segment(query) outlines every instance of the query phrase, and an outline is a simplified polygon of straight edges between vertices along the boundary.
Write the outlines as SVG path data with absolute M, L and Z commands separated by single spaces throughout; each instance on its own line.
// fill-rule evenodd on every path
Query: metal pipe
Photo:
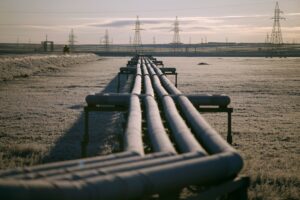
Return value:
M 47 200 L 60 198 L 68 200 L 87 199 L 87 200 L 100 199 L 136 199 L 141 198 L 146 195 L 155 194 L 178 189 L 189 185 L 198 184 L 204 185 L 216 183 L 235 177 L 242 167 L 243 163 L 241 157 L 236 153 L 229 152 L 211 156 L 180 161 L 160 166 L 156 166 L 139 170 L 124 172 L 76 181 L 60 181 L 34 180 L 30 181 L 0 180 L 0 194 L 3 199 L 49 199 Z
M 162 121 L 157 104 L 156 103 L 156 102 L 152 96 L 147 96 L 144 101 L 146 110 L 147 126 L 148 134 L 154 151 L 157 152 L 161 151 L 166 152 L 171 152 L 175 154 L 176 154 L 176 151 L 172 144 L 172 143 L 169 138 L 162 123 Z
M 199 138 L 202 144 L 208 152 L 215 155 L 201 157 L 204 152 L 182 154 L 178 156 L 167 157 L 166 159 L 155 158 L 148 160 L 144 157 L 132 157 L 130 156 L 143 155 L 143 147 L 141 141 L 141 111 L 139 98 L 137 94 L 131 95 L 130 100 L 129 114 L 125 137 L 125 149 L 129 149 L 134 152 L 119 154 L 117 156 L 124 156 L 123 160 L 130 161 L 125 163 L 117 165 L 119 159 L 115 160 L 111 157 L 106 157 L 102 159 L 108 165 L 100 170 L 80 170 L 80 172 L 71 172 L 72 177 L 68 174 L 41 180 L 32 180 L 4 179 L 0 180 L 0 190 L 1 198 L 6 199 L 76 199 L 139 199 L 146 195 L 165 193 L 169 191 L 173 191 L 191 185 L 198 184 L 204 186 L 216 184 L 229 179 L 233 179 L 242 169 L 243 163 L 241 156 L 216 133 L 198 112 L 186 96 L 183 96 L 165 76 L 153 65 L 154 71 L 149 65 L 148 67 L 155 89 L 162 103 L 165 113 L 168 113 L 167 120 L 180 123 L 182 119 L 179 114 L 173 100 L 162 86 L 160 82 L 164 85 L 169 92 L 178 95 L 177 101 L 182 112 L 185 118 Z M 93 165 L 94 159 L 90 160 L 89 167 L 97 168 L 104 163 L 97 163 L 100 159 Z M 67 166 L 69 165 L 54 165 L 48 166 L 48 169 L 54 170 L 62 166 Z M 40 172 L 44 173 L 45 167 L 33 168 L 38 174 Z M 145 97 L 145 101 L 152 103 L 154 97 L 149 95 Z M 179 133 L 184 139 L 188 138 L 185 131 Z M 70 167 L 79 163 L 69 161 Z M 56 180 L 61 178 L 67 176 L 67 180 Z M 139 92 L 139 86 L 136 87 L 137 92 Z M 136 78 L 142 76 L 137 74 Z M 175 141 L 180 145 L 178 139 Z M 143 63 L 140 59 L 138 63 Z M 154 107 L 149 104 L 149 108 Z M 79 180 L 75 180 L 77 175 Z M 139 80 L 135 81 L 138 85 Z M 157 155 L 166 155 L 162 153 Z M 178 115 L 179 119 L 174 116 Z M 174 128 L 177 124 L 172 125 Z
M 154 167 L 156 166 L 160 166 L 164 165 L 196 158 L 200 156 L 201 156 L 199 152 L 191 152 L 193 153 L 189 153 L 178 155 L 162 153 L 158 154 L 151 154 L 143 157 L 135 162 L 130 162 L 119 165 L 115 165 L 107 167 L 97 168 L 92 169 L 94 170 L 77 171 L 71 172 L 67 174 L 64 175 L 47 177 L 47 180 L 78 180 L 83 179 L 94 178 L 99 177 L 105 175 L 118 173 L 122 172 L 126 172 Z M 158 155 L 154 157 L 153 155 Z
M 149 77 L 148 71 L 145 65 L 143 65 L 144 79 L 144 84 L 146 93 L 144 94 L 148 95 L 144 98 L 145 110 L 146 108 L 147 128 L 149 137 L 154 151 L 157 152 L 161 151 L 170 152 L 176 154 L 176 151 L 172 144 L 172 143 L 167 135 L 167 134 L 163 125 L 158 106 L 154 98 L 154 93 L 150 78 Z
M 105 105 L 111 105 L 126 106 L 126 108 L 129 104 L 130 100 L 130 94 L 116 93 L 111 94 L 109 93 L 104 93 L 100 94 L 90 95 L 86 96 L 86 101 L 88 105 L 88 106 Z
M 141 82 L 142 80 L 141 75 L 136 75 L 135 80 L 135 82 L 133 88 L 131 92 L 133 94 L 141 94 L 142 82 Z
M 127 122 L 127 126 L 124 135 L 124 150 L 127 151 L 135 151 L 141 155 L 144 155 L 144 151 L 142 137 L 142 117 L 140 101 L 138 96 L 141 92 L 141 69 L 140 65 L 141 59 L 139 59 L 139 61 L 137 65 L 137 74 L 135 78 L 135 81 L 134 86 L 132 91 L 132 95 L 130 98 L 130 104 L 128 117 Z
M 113 169 L 118 168 L 124 166 L 130 166 L 133 164 L 142 163 L 146 163 L 150 160 L 163 159 L 170 156 L 175 155 L 171 153 L 162 152 L 158 152 L 160 153 L 154 153 L 141 157 L 139 156 L 120 159 L 97 163 L 90 164 L 88 165 L 78 166 L 43 172 L 35 173 L 29 173 L 25 174 L 22 176 L 16 176 L 12 178 L 17 179 L 27 179 L 25 180 L 32 179 L 38 179 L 59 180 L 76 180 L 80 178 L 81 177 L 88 177 L 89 175 L 93 176 L 95 172 L 104 169 Z M 99 172 L 98 175 L 102 175 Z
M 207 95 L 185 95 L 191 102 L 194 106 L 212 106 L 227 107 L 230 103 L 230 97 L 225 95 L 211 95 L 205 94 Z M 176 96 L 175 97 L 176 99 Z
M 156 92 L 157 92 L 159 97 L 162 102 L 163 107 L 165 116 L 172 133 L 173 136 L 181 152 L 186 153 L 184 152 L 189 152 L 198 151 L 202 153 L 202 155 L 206 155 L 205 151 L 197 141 L 178 112 L 175 104 L 172 98 L 166 95 L 168 94 L 163 87 L 162 87 L 158 78 L 154 73 L 156 73 L 152 70 L 149 70 L 153 80 L 153 84 Z M 147 66 L 148 69 L 150 69 L 150 66 Z M 146 64 L 148 63 L 146 60 Z
M 54 170 L 68 167 L 72 167 L 86 165 L 99 162 L 104 162 L 121 159 L 125 158 L 127 159 L 131 157 L 140 157 L 138 156 L 140 155 L 135 152 L 130 151 L 126 151 L 126 152 L 117 153 L 103 156 L 100 156 L 82 159 L 77 159 L 68 161 L 64 161 L 46 164 L 36 166 L 19 168 L 7 170 L 0 171 L 0 178 L 11 177 L 21 174 L 26 173 L 36 173 L 50 170 Z
M 197 136 L 201 143 L 204 148 L 211 154 L 219 153 L 224 152 L 235 152 L 234 148 L 233 148 L 225 141 L 223 139 L 205 120 L 188 99 L 184 96 L 182 96 L 180 91 L 163 75 L 159 77 L 163 84 L 171 94 L 172 94 L 181 95 L 176 98 L 180 107 L 181 111 Z M 157 73 L 162 73 L 159 68 L 154 65 L 154 64 L 150 62 L 152 66 Z
M 143 77 L 145 92 L 146 95 L 149 95 L 154 97 L 154 93 L 153 88 L 151 83 L 151 79 L 150 79 L 148 71 L 145 65 L 145 64 L 142 65 L 143 73 Z
M 136 67 L 136 73 L 135 80 L 133 88 L 131 92 L 133 94 L 140 94 L 141 92 L 142 85 L 142 81 L 141 76 L 142 76 L 141 65 L 141 60 L 140 58 Z
M 211 154 L 213 154 L 230 151 L 236 151 L 210 126 L 202 116 L 195 108 L 192 104 L 186 97 L 182 96 L 178 98 L 178 101 L 182 112 L 185 117 L 195 133 L 200 141 L 201 141 L 202 146 Z
M 89 106 L 104 105 L 111 105 L 128 106 L 129 104 L 131 94 L 129 93 L 97 93 L 93 95 L 89 95 L 86 97 L 86 101 Z M 214 106 L 225 107 L 229 105 L 230 103 L 230 97 L 225 95 L 221 95 L 199 94 L 201 95 L 190 94 L 184 95 L 186 94 L 174 95 L 166 93 L 163 95 L 168 95 L 171 97 L 176 101 L 178 96 L 185 96 L 191 101 L 194 106 Z M 144 80 L 145 90 L 145 95 L 142 94 L 138 97 L 142 97 L 150 95 L 150 96 L 154 96 L 154 93 L 150 77 L 146 76 L 145 76 L 143 80 Z M 154 81 L 156 82 L 159 81 L 158 76 Z
M 166 119 L 171 130 L 174 138 L 179 147 L 179 148 L 182 153 L 198 151 L 202 153 L 202 156 L 207 155 L 206 151 L 203 149 L 194 136 L 190 131 L 185 122 L 182 118 L 178 112 L 175 104 L 172 98 L 168 96 L 164 96 L 162 101 L 163 103 L 163 107 Z
M 142 117 L 141 110 L 140 101 L 137 95 L 132 95 L 130 101 L 129 116 L 128 114 L 127 126 L 124 135 L 124 150 L 127 151 L 135 151 L 141 155 L 144 155 L 144 151 L 142 139 Z

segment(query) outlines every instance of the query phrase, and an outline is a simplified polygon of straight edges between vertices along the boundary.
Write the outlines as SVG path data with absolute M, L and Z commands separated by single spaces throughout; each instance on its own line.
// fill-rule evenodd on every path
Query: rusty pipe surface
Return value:
M 62 181 L 32 180 L 28 181 L 0 180 L 0 192 L 2 199 L 44 199 L 48 200 L 55 199 L 75 200 L 84 199 L 90 200 L 109 199 L 134 199 L 141 198 L 146 195 L 155 194 L 178 189 L 190 185 L 197 184 L 206 185 L 216 183 L 235 177 L 242 167 L 242 161 L 240 156 L 232 151 L 211 156 L 196 158 L 185 161 L 180 161 L 173 163 L 138 170 L 122 172 L 78 181 Z

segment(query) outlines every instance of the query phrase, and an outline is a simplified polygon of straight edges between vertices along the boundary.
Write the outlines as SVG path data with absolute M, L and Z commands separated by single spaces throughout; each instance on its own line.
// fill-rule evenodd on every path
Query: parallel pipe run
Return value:
M 159 153 L 151 154 L 143 157 L 143 159 L 140 159 L 135 162 L 130 162 L 119 165 L 115 165 L 107 167 L 97 168 L 96 168 L 92 170 L 88 170 L 76 172 L 76 171 L 69 174 L 58 176 L 52 176 L 47 178 L 47 181 L 60 180 L 77 180 L 93 178 L 99 177 L 105 175 L 114 174 L 123 172 L 127 172 L 149 168 L 155 167 L 178 162 L 190 160 L 190 159 L 194 159 L 199 157 L 199 153 L 198 152 L 194 152 L 192 153 L 183 154 L 176 156 L 173 155 L 175 154 Z
M 163 125 L 158 106 L 154 98 L 154 93 L 150 78 L 148 72 L 148 71 L 144 64 L 143 68 L 144 76 L 144 84 L 146 93 L 146 97 L 144 99 L 144 103 L 146 112 L 147 126 L 147 130 L 154 152 L 170 152 L 176 154 L 176 151 L 172 144 L 172 143 L 167 134 Z
M 26 180 L 33 179 L 67 179 L 66 177 L 69 177 L 69 179 L 78 179 L 79 178 L 75 175 L 78 174 L 88 174 L 91 172 L 97 171 L 98 169 L 115 167 L 116 166 L 120 166 L 127 165 L 131 163 L 140 162 L 144 162 L 148 160 L 163 158 L 169 156 L 173 155 L 174 154 L 163 152 L 159 152 L 161 153 L 156 153 L 145 156 L 140 156 L 126 157 L 121 159 L 117 159 L 100 162 L 79 165 L 70 167 L 66 167 L 53 170 L 50 170 L 38 172 L 32 172 L 23 174 L 19 174 L 14 176 L 10 176 L 9 178 L 20 179 Z
M 202 158 L 203 157 L 162 165 L 128 172 L 124 172 L 76 181 L 49 181 L 45 180 L 41 181 L 37 180 L 27 181 L 0 180 L 0 192 L 2 199 L 54 199 L 61 198 L 67 200 L 74 200 L 85 199 L 89 200 L 104 199 L 136 199 L 141 198 L 146 195 L 160 193 L 175 190 L 184 186 L 196 184 L 209 185 L 235 177 L 237 173 L 241 170 L 242 165 L 242 161 L 240 157 L 233 153 L 229 152 Z
M 135 157 L 121 160 L 117 161 L 113 161 L 104 163 L 99 163 L 92 165 L 87 166 L 84 168 L 80 168 L 68 169 L 62 174 L 49 174 L 39 178 L 50 180 L 76 180 L 97 177 L 95 176 L 100 176 L 118 172 L 135 170 L 141 168 L 146 167 L 150 167 L 156 165 L 156 163 L 167 163 L 173 161 L 168 157 L 172 158 L 174 157 L 172 153 L 160 152 L 146 155 L 142 157 Z M 183 157 L 186 159 L 196 157 L 196 155 L 189 155 Z
M 181 97 L 177 100 L 179 100 L 179 104 L 181 108 L 181 110 L 188 122 L 189 123 L 204 147 L 211 154 L 213 154 L 225 152 L 231 152 L 235 151 L 233 147 L 228 144 L 207 122 L 195 108 L 189 100 L 185 97 Z
M 143 77 L 145 92 L 146 95 L 149 95 L 154 97 L 154 91 L 151 83 L 151 79 L 150 79 L 148 71 L 145 65 L 145 63 L 142 67 L 143 71 L 143 75 L 144 75 Z
M 198 152 L 202 152 L 202 156 L 207 155 L 206 151 L 205 151 L 197 141 L 193 134 L 190 131 L 185 122 L 181 117 L 177 110 L 175 103 L 174 103 L 172 98 L 168 96 L 164 96 L 166 97 L 163 97 L 163 104 L 165 116 L 167 120 L 169 127 L 171 128 L 172 134 L 182 153 L 200 151 Z
M 28 173 L 37 173 L 50 171 L 54 170 L 58 170 L 63 168 L 81 166 L 89 165 L 89 164 L 105 162 L 114 161 L 121 159 L 127 159 L 133 157 L 139 157 L 139 154 L 135 152 L 131 151 L 127 151 L 125 152 L 117 153 L 104 156 L 100 156 L 82 159 L 71 160 L 69 161 L 64 161 L 52 163 L 41 165 L 36 166 L 19 168 L 15 169 L 7 170 L 0 171 L 0 178 L 14 178 L 15 176 L 24 175 Z
M 138 96 L 141 92 L 141 75 L 140 60 L 137 66 L 137 74 L 135 78 L 135 81 L 130 100 L 129 115 L 128 113 L 127 126 L 124 135 L 124 150 L 127 151 L 134 151 L 140 154 L 140 155 L 144 155 L 144 150 L 142 138 L 142 117 L 140 101 Z
M 202 155 L 206 155 L 206 151 L 202 148 L 193 135 L 178 112 L 175 104 L 172 98 L 166 95 L 168 94 L 165 90 L 161 85 L 159 80 L 157 76 L 154 72 L 149 66 L 147 66 L 152 77 L 155 91 L 156 91 L 159 97 L 162 102 L 162 104 L 166 119 L 170 128 L 172 132 L 172 134 L 179 148 L 182 153 L 198 151 L 201 152 Z M 148 63 L 147 61 L 146 64 Z
M 88 96 L 86 100 L 90 106 L 117 105 L 129 107 L 127 125 L 124 137 L 124 148 L 126 152 L 99 157 L 69 161 L 32 167 L 21 170 L 11 170 L 0 172 L 0 196 L 4 199 L 88 199 L 138 199 L 153 194 L 169 193 L 189 185 L 213 186 L 227 180 L 232 180 L 242 170 L 243 162 L 241 156 L 229 145 L 221 137 L 204 119 L 194 106 L 205 105 L 217 105 L 225 108 L 231 100 L 225 97 L 206 97 L 202 98 L 190 97 L 191 101 L 174 86 L 151 60 L 134 57 L 131 62 L 137 63 L 135 81 L 131 94 L 117 95 L 98 95 Z M 142 140 L 142 122 L 140 98 L 142 95 L 146 112 L 148 133 L 154 150 L 160 152 L 144 156 L 144 150 Z M 178 156 L 164 129 L 158 106 L 154 97 L 154 91 L 158 96 L 174 139 L 180 152 L 187 152 Z M 200 141 L 205 150 L 200 146 L 185 122 L 186 121 Z M 141 95 L 142 87 L 142 77 L 146 94 Z M 180 115 L 174 102 L 175 100 L 185 120 Z M 213 155 L 203 157 L 207 152 Z
M 191 102 L 184 96 L 178 96 L 177 100 L 181 110 L 186 120 L 190 125 L 200 141 L 203 147 L 211 154 L 226 152 L 237 152 L 226 142 L 225 142 L 223 138 L 209 125 L 201 115 L 195 108 Z M 171 94 L 180 95 L 181 93 L 165 76 L 164 74 L 159 77 L 163 84 Z M 159 68 L 154 65 L 154 64 L 150 62 L 155 71 L 160 74 L 162 73 Z

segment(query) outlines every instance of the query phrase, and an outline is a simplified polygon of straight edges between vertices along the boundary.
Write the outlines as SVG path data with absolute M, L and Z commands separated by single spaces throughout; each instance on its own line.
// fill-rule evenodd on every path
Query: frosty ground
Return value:
M 299 132 L 300 128 L 300 74 L 299 59 L 227 58 L 159 58 L 167 66 L 176 67 L 179 74 L 179 89 L 183 92 L 189 94 L 201 94 L 205 93 L 216 94 L 225 93 L 231 97 L 232 101 L 231 105 L 234 109 L 233 119 L 234 147 L 244 156 L 245 164 L 243 174 L 249 175 L 252 180 L 250 195 L 251 199 L 298 199 L 300 184 L 300 136 Z M 116 76 L 119 68 L 124 66 L 129 58 L 94 58 L 87 63 L 81 59 L 86 64 L 54 65 L 55 70 L 41 70 L 28 74 L 29 78 L 13 78 L 9 81 L 1 81 L 0 88 L 0 167 L 1 169 L 76 158 L 80 157 L 80 144 L 83 131 L 83 109 L 85 96 L 91 93 L 103 91 L 108 92 L 116 92 Z M 92 156 L 120 151 L 119 139 L 122 133 L 122 118 L 120 113 L 93 113 L 91 124 L 91 136 L 88 155 Z M 204 116 L 217 131 L 225 137 L 226 133 L 226 114 L 204 114 Z M 198 66 L 198 62 L 206 62 L 210 65 Z M 127 87 L 122 91 L 128 91 Z

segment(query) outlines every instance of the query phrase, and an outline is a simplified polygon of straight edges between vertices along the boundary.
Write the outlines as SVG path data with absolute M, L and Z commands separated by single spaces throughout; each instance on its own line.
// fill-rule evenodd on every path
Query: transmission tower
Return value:
M 279 8 L 278 2 L 276 2 L 275 10 L 274 13 L 274 17 L 271 19 L 274 19 L 273 27 L 270 40 L 270 43 L 274 45 L 279 45 L 283 44 L 282 32 L 281 31 L 280 20 L 285 19 L 279 15 L 283 13 Z
M 109 51 L 109 42 L 110 44 L 109 40 L 109 36 L 107 28 L 105 31 L 104 40 L 104 46 L 106 51 Z
M 180 31 L 179 27 L 179 23 L 177 15 L 174 23 L 174 26 L 172 30 L 174 31 L 174 34 L 172 43 L 177 45 L 181 43 L 180 40 L 179 31 Z
M 135 30 L 134 40 L 133 41 L 133 45 L 135 46 L 135 50 L 138 51 L 140 48 L 142 44 L 140 31 L 144 29 L 141 29 L 140 24 L 139 17 L 138 15 L 135 23 L 135 28 L 132 30 Z
M 265 44 L 269 44 L 270 42 L 270 37 L 268 32 L 265 39 Z
M 70 49 L 72 52 L 74 50 L 74 46 L 77 41 L 75 40 L 76 36 L 75 37 L 74 32 L 72 28 L 69 34 L 69 42 L 68 40 Z

